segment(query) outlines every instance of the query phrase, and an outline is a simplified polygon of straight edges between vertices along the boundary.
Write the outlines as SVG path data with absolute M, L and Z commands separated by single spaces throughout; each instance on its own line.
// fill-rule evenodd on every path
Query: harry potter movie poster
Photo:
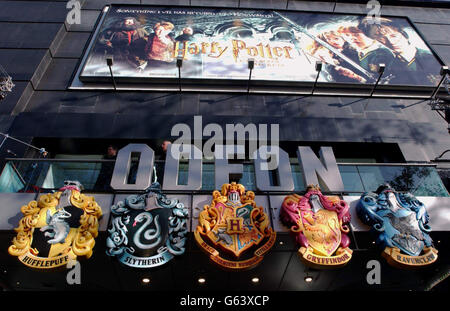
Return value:
M 318 82 L 369 84 L 374 84 L 379 75 L 379 64 L 385 64 L 385 70 L 379 84 L 400 85 L 435 86 L 439 80 L 440 63 L 406 18 L 380 16 L 378 23 L 364 15 L 351 15 L 263 10 L 243 10 L 237 9 L 141 7 L 112 6 L 101 24 L 81 73 L 81 80 L 90 81 L 111 76 L 106 61 L 106 57 L 113 57 L 112 72 L 117 79 L 178 78 L 177 58 L 183 60 L 181 71 L 184 79 L 249 80 L 248 59 L 255 60 L 251 80 L 271 81 L 314 82 L 317 76 L 316 62 L 323 62 Z

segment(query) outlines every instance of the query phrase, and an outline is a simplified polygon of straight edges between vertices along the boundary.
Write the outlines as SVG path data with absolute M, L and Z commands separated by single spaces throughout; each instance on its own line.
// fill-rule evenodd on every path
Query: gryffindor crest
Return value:
M 214 191 L 212 195 L 213 197 L 211 204 L 204 206 L 204 210 L 199 214 L 199 225 L 195 232 L 196 239 L 200 247 L 209 254 L 212 260 L 216 263 L 228 269 L 247 269 L 255 266 L 263 259 L 263 255 L 272 247 L 275 241 L 276 234 L 269 226 L 269 217 L 264 211 L 263 207 L 257 207 L 254 200 L 255 196 L 253 192 L 249 191 L 245 192 L 244 185 L 233 183 L 223 185 L 221 191 Z M 245 253 L 253 249 L 252 257 L 241 260 Z
M 348 263 L 352 255 L 352 250 L 349 248 L 350 240 L 347 234 L 349 230 L 348 224 L 350 220 L 349 206 L 346 202 L 335 196 L 324 196 L 321 192 L 319 187 L 314 185 L 308 185 L 306 194 L 302 196 L 295 194 L 287 196 L 283 202 L 280 217 L 286 225 L 291 226 L 291 230 L 296 236 L 296 240 L 302 246 L 299 250 L 299 254 L 304 263 L 315 268 L 332 268 L 342 266 Z
M 37 201 L 32 201 L 21 208 L 23 215 L 16 230 L 17 234 L 8 250 L 10 255 L 17 256 L 22 263 L 30 267 L 40 269 L 47 269 L 59 267 L 65 265 L 70 261 L 76 260 L 77 256 L 91 257 L 93 248 L 95 244 L 95 238 L 98 234 L 98 220 L 102 213 L 101 209 L 94 198 L 81 194 L 82 186 L 78 181 L 65 181 L 64 186 L 55 193 L 41 195 Z

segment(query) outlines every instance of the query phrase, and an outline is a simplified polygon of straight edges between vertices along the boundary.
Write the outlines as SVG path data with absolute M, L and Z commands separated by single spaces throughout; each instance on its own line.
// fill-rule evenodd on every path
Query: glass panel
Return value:
M 377 166 L 358 166 L 357 168 L 362 181 L 363 182 L 364 190 L 369 192 L 371 191 L 375 191 L 378 187 L 380 185 L 384 183 L 384 178 L 381 171 L 381 167 Z
M 154 173 L 156 173 L 156 177 L 157 181 L 161 186 L 162 188 L 163 184 L 164 172 L 165 166 L 165 162 L 160 160 L 158 160 L 154 162 L 154 166 L 155 168 Z M 155 179 L 155 177 L 153 174 L 152 177 L 152 183 Z
M 178 180 L 178 184 L 181 185 L 187 185 L 188 183 L 188 175 L 189 163 L 181 163 L 180 161 L 179 165 Z
M 344 184 L 344 188 L 346 192 L 364 192 L 364 187 L 363 185 L 356 166 L 352 166 L 343 165 L 339 166 L 338 166 Z
M 254 166 L 253 164 L 249 164 L 245 163 L 243 167 L 243 175 L 241 179 L 239 181 L 245 188 L 247 190 L 255 191 L 256 189 L 256 179 L 255 175 Z
M 449 195 L 445 188 L 434 167 L 408 166 L 358 166 L 359 171 L 366 191 L 375 191 L 382 183 L 388 183 L 398 191 L 408 191 L 415 195 L 426 196 L 449 196 Z
M 215 178 L 214 163 L 203 163 L 202 172 L 202 190 L 206 190 L 213 191 L 215 187 Z
M 12 161 L 11 164 L 15 172 L 24 185 L 24 187 L 17 192 L 38 192 L 41 188 L 42 183 L 46 174 L 48 170 L 48 163 L 42 162 L 20 161 Z
M 77 180 L 83 185 L 85 189 L 94 189 L 99 175 L 102 164 L 100 163 L 78 162 L 53 162 L 50 166 L 45 179 L 42 185 L 42 188 L 49 189 L 56 189 L 62 186 L 65 180 Z M 103 163 L 104 166 L 111 166 L 111 173 L 115 163 L 111 163 Z M 107 178 L 105 178 L 105 184 L 109 185 Z
M 7 192 L 18 192 L 21 190 L 25 187 L 25 183 L 21 178 L 18 173 L 13 163 L 6 163 L 1 176 L 0 177 L 0 192 L 4 193 Z
M 293 177 L 294 185 L 294 190 L 297 191 L 304 191 L 306 188 L 304 181 L 303 172 L 301 169 L 299 164 L 295 164 L 291 163 L 291 169 Z
M 438 173 L 434 167 L 409 167 L 409 170 L 413 170 L 413 185 L 410 190 L 413 195 L 418 196 L 439 196 L 444 197 L 449 196 L 449 194 L 444 186 L 440 177 Z
M 5 166 L 0 177 L 0 192 L 33 192 L 56 189 L 62 186 L 65 180 L 77 180 L 81 182 L 86 190 L 105 191 L 111 191 L 110 182 L 114 167 L 114 162 L 77 162 L 31 161 L 9 161 Z M 352 193 L 360 193 L 366 191 L 375 191 L 382 183 L 388 183 L 398 191 L 408 191 L 417 196 L 435 196 L 446 197 L 450 196 L 443 183 L 435 167 L 427 166 L 410 166 L 340 165 L 339 169 L 344 183 L 345 192 Z M 209 191 L 215 190 L 215 170 L 213 162 L 203 162 L 202 190 Z M 243 175 L 239 182 L 245 186 L 247 190 L 256 191 L 256 180 L 253 163 L 244 163 Z M 291 168 L 296 193 L 306 189 L 301 168 L 298 164 L 292 163 Z M 180 163 L 179 184 L 186 184 L 188 176 L 188 163 Z M 163 175 L 164 162 L 157 162 L 156 167 L 159 176 Z M 130 175 L 128 179 L 132 179 L 136 172 L 130 169 Z

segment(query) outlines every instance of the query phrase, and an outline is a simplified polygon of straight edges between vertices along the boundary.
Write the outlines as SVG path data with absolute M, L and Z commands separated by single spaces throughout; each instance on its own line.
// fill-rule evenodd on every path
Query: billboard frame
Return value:
M 154 91 L 167 92 L 180 91 L 180 82 L 183 87 L 182 92 L 218 92 L 242 94 L 243 92 L 247 93 L 247 80 L 240 79 L 232 80 L 200 78 L 196 79 L 189 79 L 181 77 L 181 79 L 175 78 L 147 77 L 115 77 L 117 84 L 116 91 Z M 97 41 L 102 27 L 111 10 L 117 7 L 123 7 L 147 9 L 158 8 L 178 8 L 223 10 L 233 10 L 229 7 L 215 7 L 176 5 L 165 6 L 161 5 L 117 4 L 105 5 L 97 20 L 87 44 L 77 65 L 77 69 L 71 80 L 69 90 L 114 90 L 111 77 L 81 77 L 93 48 Z M 314 82 L 310 81 L 306 82 L 259 80 L 250 80 L 250 94 L 267 94 L 306 95 L 311 94 Z M 363 84 L 344 82 L 318 82 L 313 95 L 367 97 L 374 84 Z M 436 86 L 404 85 L 378 85 L 373 97 L 424 98 L 429 98 Z M 380 17 L 405 19 L 421 39 L 441 66 L 446 65 L 435 49 L 428 42 L 423 34 L 408 16 L 388 15 L 382 15 Z M 239 10 L 268 11 L 317 14 L 317 11 L 300 10 L 290 10 L 263 8 L 235 8 Z M 363 14 L 339 12 L 320 12 L 322 15 L 363 16 Z

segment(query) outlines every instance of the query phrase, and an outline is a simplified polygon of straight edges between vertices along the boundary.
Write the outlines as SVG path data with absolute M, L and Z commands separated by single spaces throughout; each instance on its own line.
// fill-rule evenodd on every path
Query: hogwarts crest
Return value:
M 203 210 L 199 216 L 199 225 L 195 231 L 195 238 L 202 250 L 209 254 L 211 259 L 217 264 L 227 269 L 233 270 L 248 269 L 254 267 L 262 261 L 264 254 L 268 252 L 274 244 L 276 239 L 276 233 L 270 228 L 269 217 L 264 211 L 263 207 L 257 207 L 254 200 L 255 194 L 251 191 L 245 192 L 244 185 L 233 183 L 223 185 L 221 191 L 214 191 L 212 201 L 210 205 L 205 205 Z
M 302 260 L 308 265 L 317 268 L 332 268 L 342 266 L 348 263 L 352 256 L 352 250 L 349 248 L 350 240 L 347 234 L 349 231 L 348 224 L 350 220 L 349 207 L 345 201 L 341 200 L 337 196 L 329 197 L 323 195 L 318 186 L 310 185 L 307 188 L 307 192 L 303 197 L 295 194 L 287 196 L 283 202 L 280 217 L 284 225 L 291 226 L 291 230 L 296 236 L 296 240 L 302 246 L 299 250 L 299 254 Z
M 358 216 L 362 222 L 372 227 L 372 231 L 377 235 L 376 243 L 383 251 L 383 255 L 391 265 L 404 268 L 411 268 L 429 265 L 437 260 L 437 255 L 438 251 L 433 247 L 433 243 L 429 235 L 431 229 L 428 224 L 429 217 L 424 204 L 419 201 L 410 193 L 399 193 L 388 184 L 383 184 L 373 193 L 364 193 L 361 197 L 356 209 Z
M 110 227 L 108 231 L 109 235 L 107 239 L 107 255 L 117 257 L 120 262 L 128 266 L 139 268 L 146 268 L 159 266 L 165 264 L 176 256 L 184 253 L 186 240 L 187 229 L 188 209 L 176 199 L 168 199 L 161 191 L 159 183 L 154 182 L 142 195 L 130 195 L 124 200 L 111 207 L 112 218 Z
M 47 269 L 59 267 L 77 259 L 77 256 L 91 257 L 96 238 L 98 234 L 98 220 L 102 214 L 101 209 L 93 197 L 81 194 L 82 186 L 78 181 L 65 181 L 63 187 L 56 193 L 41 195 L 37 201 L 31 201 L 20 209 L 24 216 L 20 221 L 19 226 L 15 230 L 17 234 L 8 250 L 9 254 L 17 256 L 22 263 L 32 268 Z

